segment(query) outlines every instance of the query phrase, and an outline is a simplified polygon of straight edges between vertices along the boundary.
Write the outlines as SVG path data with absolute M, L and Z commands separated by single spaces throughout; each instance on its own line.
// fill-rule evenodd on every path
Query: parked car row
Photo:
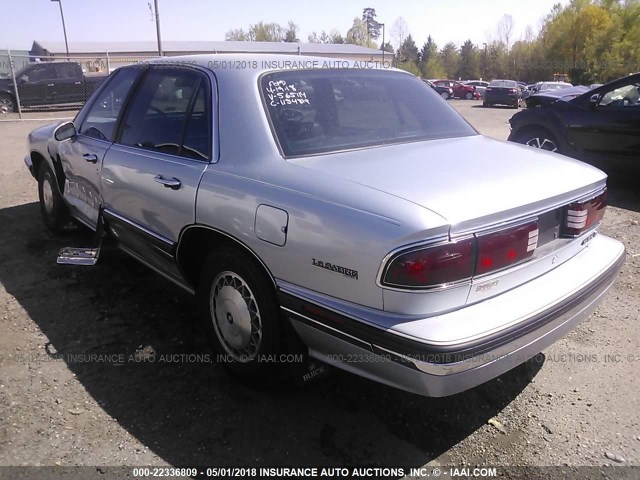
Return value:
M 453 97 L 466 99 L 468 100 L 480 98 L 478 92 L 477 94 L 475 86 L 452 80 L 436 80 L 432 82 L 435 86 L 451 88 L 453 93 Z
M 454 92 L 452 88 L 448 86 L 436 85 L 432 82 L 423 78 L 423 81 L 437 92 L 443 99 L 448 100 L 454 97 Z

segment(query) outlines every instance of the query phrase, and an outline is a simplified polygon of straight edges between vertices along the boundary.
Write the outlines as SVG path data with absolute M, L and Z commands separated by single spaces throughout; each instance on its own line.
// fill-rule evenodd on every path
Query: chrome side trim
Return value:
M 124 223 L 152 237 L 160 242 L 167 244 L 169 246 L 173 246 L 174 242 L 171 240 L 156 233 L 141 225 L 136 223 L 121 215 L 116 213 L 108 208 L 104 208 L 103 212 L 107 217 L 111 216 Z
M 354 336 L 317 321 L 309 317 L 298 312 L 296 312 L 286 307 L 281 306 L 282 310 L 296 317 L 296 320 L 303 319 L 307 323 L 311 324 L 316 328 L 322 330 L 328 330 L 333 335 L 339 338 L 347 337 L 348 341 L 368 350 L 372 350 L 371 345 Z

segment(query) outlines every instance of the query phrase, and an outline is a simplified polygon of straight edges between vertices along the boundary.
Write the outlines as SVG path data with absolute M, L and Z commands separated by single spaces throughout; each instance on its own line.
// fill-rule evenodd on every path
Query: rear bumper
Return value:
M 571 260 L 535 280 L 493 298 L 444 315 L 454 322 L 466 321 L 477 322 L 488 315 L 513 315 L 512 322 L 506 327 L 477 338 L 462 340 L 458 342 L 437 343 L 429 341 L 429 319 L 407 319 L 414 327 L 422 325 L 421 338 L 411 337 L 389 329 L 378 328 L 379 318 L 356 316 L 337 309 L 335 302 L 324 302 L 316 296 L 281 288 L 280 297 L 282 308 L 309 349 L 311 356 L 362 376 L 405 390 L 424 395 L 438 397 L 450 395 L 469 389 L 498 376 L 531 358 L 558 340 L 593 312 L 613 283 L 624 260 L 624 247 L 617 241 L 599 235 L 582 251 Z M 524 303 L 527 313 L 522 315 Z

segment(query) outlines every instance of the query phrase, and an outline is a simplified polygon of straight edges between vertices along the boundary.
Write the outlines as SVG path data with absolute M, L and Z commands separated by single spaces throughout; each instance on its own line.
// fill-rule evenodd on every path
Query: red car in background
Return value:
M 474 86 L 470 85 L 466 85 L 461 83 L 457 81 L 449 80 L 437 80 L 433 82 L 436 86 L 448 87 L 452 88 L 454 97 L 460 98 L 464 98 L 468 100 L 481 97 L 479 93 L 476 93 Z

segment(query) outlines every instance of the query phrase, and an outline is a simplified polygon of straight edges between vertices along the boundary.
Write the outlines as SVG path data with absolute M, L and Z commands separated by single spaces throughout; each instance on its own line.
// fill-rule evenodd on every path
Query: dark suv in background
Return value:
M 509 140 L 534 147 L 557 152 L 595 164 L 610 171 L 613 166 L 640 166 L 640 72 L 609 83 L 578 96 L 560 96 L 554 101 L 547 102 L 517 113 L 510 119 L 511 129 Z

